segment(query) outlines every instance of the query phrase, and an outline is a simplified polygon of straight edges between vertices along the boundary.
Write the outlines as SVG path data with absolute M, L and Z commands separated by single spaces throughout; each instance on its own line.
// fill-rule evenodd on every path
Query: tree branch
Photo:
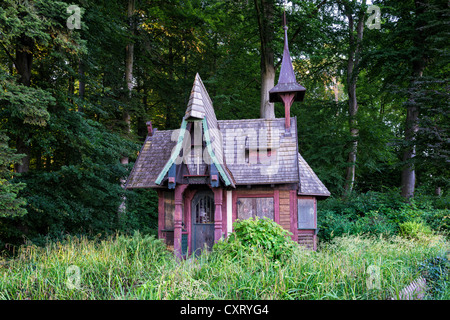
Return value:
M 8 57 L 14 65 L 15 63 L 16 65 L 16 62 L 14 58 L 9 52 L 6 47 L 1 41 L 0 43 L 2 46 Z

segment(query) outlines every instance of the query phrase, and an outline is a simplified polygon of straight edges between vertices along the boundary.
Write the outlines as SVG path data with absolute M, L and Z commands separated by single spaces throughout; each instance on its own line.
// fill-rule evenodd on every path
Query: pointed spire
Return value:
M 284 37 L 284 48 L 281 68 L 278 83 L 276 86 L 269 91 L 269 102 L 282 102 L 283 99 L 280 96 L 280 94 L 295 94 L 294 101 L 303 101 L 303 99 L 306 89 L 302 86 L 297 83 L 291 60 L 288 44 L 287 30 L 288 28 L 286 24 L 286 15 L 284 11 L 283 21 Z
M 202 101 L 206 98 L 202 92 L 206 92 L 206 90 L 202 90 L 204 87 L 203 83 L 198 73 L 196 73 L 194 83 L 191 92 L 185 116 L 186 119 L 190 118 L 194 118 L 203 119 L 206 113 L 205 108 L 205 101 Z

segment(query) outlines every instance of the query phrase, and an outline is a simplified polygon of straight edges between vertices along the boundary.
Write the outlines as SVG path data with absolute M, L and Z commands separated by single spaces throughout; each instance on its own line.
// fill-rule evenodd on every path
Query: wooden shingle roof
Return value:
M 277 173 L 271 176 L 262 173 L 261 169 L 263 168 L 261 164 L 238 164 L 236 160 L 238 151 L 236 146 L 231 150 L 230 143 L 226 144 L 227 140 L 225 134 L 224 139 L 225 158 L 231 162 L 230 155 L 235 156 L 235 163 L 227 163 L 226 167 L 229 174 L 234 178 L 233 182 L 237 185 L 290 183 L 298 183 L 298 195 L 311 195 L 325 197 L 330 196 L 330 193 L 301 155 L 295 148 L 295 153 L 292 152 L 292 141 L 282 139 L 280 144 L 269 141 L 268 146 L 273 147 L 278 147 L 278 152 L 282 158 Z M 156 188 L 161 187 L 154 182 L 170 157 L 171 153 L 174 148 L 176 143 L 174 138 L 171 138 L 175 130 L 156 130 L 154 135 L 147 137 L 127 181 L 127 188 Z M 274 128 L 278 126 L 284 126 L 284 119 L 274 119 L 270 120 L 260 119 L 252 119 L 250 120 L 219 120 L 218 123 L 221 129 L 224 128 L 240 128 L 248 130 L 266 128 Z M 250 148 L 251 143 L 243 145 L 243 148 Z M 292 123 L 291 129 L 297 128 L 294 122 Z M 297 166 L 291 164 L 296 161 Z M 293 153 L 297 156 L 292 158 Z M 295 121 L 294 117 L 291 121 Z
M 234 120 L 219 120 L 218 122 L 223 139 L 225 158 L 226 165 L 232 173 L 237 185 L 262 184 L 297 183 L 299 182 L 297 159 L 297 145 L 296 118 L 291 118 L 292 129 L 289 135 L 285 135 L 285 125 L 284 118 L 277 119 L 256 119 Z M 265 152 L 261 153 L 260 148 L 266 150 L 270 150 L 271 156 L 269 157 Z M 257 155 L 252 159 L 252 153 Z
M 311 195 L 325 197 L 329 197 L 330 193 L 329 191 L 308 164 L 301 155 L 302 154 L 298 153 L 298 165 L 300 178 L 298 192 L 299 195 Z
M 187 140 L 190 146 L 191 139 L 185 137 L 190 136 L 186 130 L 188 121 L 201 121 L 202 125 L 202 135 L 206 144 L 206 151 L 222 179 L 225 185 L 234 187 L 234 183 L 229 171 L 223 161 L 223 149 L 221 135 L 218 128 L 217 119 L 213 107 L 212 102 L 198 73 L 196 75 L 185 115 L 182 121 L 181 127 L 179 131 L 176 145 L 171 155 L 162 169 L 155 181 L 156 184 L 160 185 L 168 173 L 169 169 L 175 162 L 181 152 L 183 152 L 182 148 Z
M 173 160 L 180 154 L 184 139 L 187 135 L 186 122 L 193 120 L 201 120 L 208 152 L 222 177 L 225 184 L 233 187 L 240 185 L 285 184 L 289 183 L 298 184 L 298 194 L 328 197 L 330 193 L 303 158 L 298 151 L 297 118 L 291 118 L 290 132 L 285 132 L 285 118 L 268 119 L 217 120 L 211 100 L 198 74 L 194 82 L 186 112 L 180 130 L 155 130 L 152 136 L 148 136 L 145 141 L 126 183 L 126 188 L 159 188 L 164 186 L 162 182 L 167 175 L 168 168 L 173 164 Z
M 194 82 L 187 108 L 184 118 L 187 120 L 192 118 L 199 119 L 206 119 L 206 123 L 209 130 L 213 150 L 217 159 L 221 163 L 223 163 L 223 150 L 222 143 L 218 131 L 218 125 L 212 102 L 206 89 L 198 73 L 197 72 Z
M 128 178 L 126 184 L 126 188 L 132 189 L 133 188 L 156 188 L 160 186 L 155 183 L 155 181 L 171 155 L 171 153 L 176 143 L 176 140 L 170 138 L 175 130 L 155 130 L 152 137 L 148 135 L 139 153 L 138 157 Z

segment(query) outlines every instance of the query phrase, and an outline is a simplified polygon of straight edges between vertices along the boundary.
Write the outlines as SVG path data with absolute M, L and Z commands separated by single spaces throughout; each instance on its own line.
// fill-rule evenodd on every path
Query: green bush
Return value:
M 234 224 L 234 232 L 223 241 L 216 244 L 214 249 L 221 252 L 225 252 L 232 255 L 235 255 L 242 250 L 247 252 L 261 250 L 266 257 L 276 260 L 280 259 L 287 255 L 289 255 L 296 246 L 296 244 L 290 237 L 291 233 L 284 229 L 278 224 L 271 220 L 263 218 L 263 220 L 257 217 L 244 220 L 237 220 Z
M 400 229 L 400 234 L 404 237 L 412 239 L 419 240 L 423 239 L 423 238 L 432 234 L 432 231 L 430 227 L 420 222 L 414 221 L 409 221 L 402 223 L 399 225 Z
M 335 237 L 347 234 L 397 235 L 401 232 L 400 225 L 407 222 L 415 222 L 420 221 L 428 225 L 431 229 L 448 235 L 450 230 L 450 214 L 448 207 L 440 197 L 432 196 L 425 196 L 421 195 L 409 202 L 405 202 L 396 189 L 382 193 L 380 192 L 368 192 L 364 194 L 354 194 L 346 199 L 332 198 L 319 202 L 317 215 L 319 231 L 319 236 L 322 241 L 329 241 Z
M 450 232 L 450 211 L 447 209 L 436 209 L 432 210 L 428 210 L 423 213 L 421 217 L 432 229 L 443 233 L 448 235 Z

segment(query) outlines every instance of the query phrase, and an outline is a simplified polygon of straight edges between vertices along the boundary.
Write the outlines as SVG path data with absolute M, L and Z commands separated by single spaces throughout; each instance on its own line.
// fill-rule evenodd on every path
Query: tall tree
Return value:
M 412 59 L 412 67 L 409 87 L 411 93 L 408 98 L 406 106 L 405 140 L 407 147 L 403 153 L 403 160 L 405 163 L 402 173 L 401 180 L 402 196 L 407 199 L 414 196 L 416 177 L 415 169 L 412 160 L 416 154 L 415 136 L 418 130 L 419 108 L 415 100 L 415 93 L 418 89 L 417 86 L 427 64 L 427 52 L 424 47 L 427 36 L 425 32 L 420 32 L 427 22 L 424 18 L 424 14 L 427 9 L 427 0 L 414 0 L 414 6 L 415 20 L 413 23 L 414 34 L 412 38 L 413 47 L 417 49 L 417 56 Z
M 134 53 L 134 41 L 133 37 L 135 34 L 135 0 L 128 0 L 127 12 L 127 16 L 129 28 L 130 40 L 126 47 L 125 70 L 125 79 L 127 87 L 127 98 L 129 105 L 133 95 L 133 75 Z M 131 117 L 129 111 L 126 106 L 123 115 L 123 119 L 125 123 L 126 134 L 129 134 L 131 130 Z M 126 199 L 124 196 L 122 204 L 120 205 L 118 213 L 126 211 Z M 123 155 L 120 160 L 121 164 L 128 165 L 129 159 L 127 155 Z M 126 180 L 122 178 L 121 183 L 124 188 L 125 186 Z
M 66 18 L 65 16 L 67 5 L 66 3 L 59 1 L 48 2 L 39 0 L 31 2 L 19 2 L 10 0 L 6 0 L 0 4 L 0 43 L 2 48 L 15 67 L 18 77 L 17 87 L 24 94 L 25 92 L 30 95 L 39 95 L 43 92 L 32 88 L 26 89 L 32 86 L 32 80 L 33 62 L 37 53 L 53 46 L 73 52 L 79 50 L 77 41 L 79 37 L 70 33 L 68 29 L 62 23 Z M 15 168 L 18 173 L 28 172 L 30 164 L 30 143 L 27 139 L 29 134 L 22 129 L 14 135 L 14 139 L 16 143 L 16 148 L 18 152 L 25 155 L 20 164 L 16 164 Z M 28 114 L 32 117 L 34 113 L 30 112 L 33 107 L 29 106 Z M 46 104 L 38 103 L 42 108 L 46 108 Z M 61 41 L 64 37 L 68 41 Z
M 275 118 L 274 105 L 273 103 L 269 102 L 269 90 L 273 88 L 275 84 L 274 50 L 273 49 L 274 30 L 275 0 L 254 0 L 257 18 L 261 47 L 260 53 L 261 57 L 260 65 L 261 75 L 261 92 L 260 113 L 260 117 L 268 119 Z
M 445 95 L 449 61 L 448 44 L 443 40 L 447 37 L 449 28 L 445 21 L 450 9 L 446 0 L 412 0 L 399 2 L 390 0 L 380 0 L 375 3 L 382 7 L 381 14 L 384 22 L 380 31 L 374 34 L 374 47 L 370 55 L 371 73 L 376 74 L 383 84 L 384 93 L 397 107 L 398 112 L 404 113 L 404 122 L 402 126 L 402 142 L 399 146 L 401 153 L 400 158 L 402 162 L 401 177 L 401 194 L 406 199 L 414 197 L 418 164 L 423 170 L 431 172 L 420 163 L 424 161 L 438 168 L 445 158 L 446 151 L 439 148 L 448 148 L 442 139 L 447 135 L 445 131 L 445 117 L 433 116 L 431 110 L 438 110 L 442 104 L 442 99 Z M 421 132 L 426 133 L 433 137 L 434 141 L 427 140 L 424 134 L 417 140 Z M 421 130 L 421 125 L 426 123 L 426 130 Z M 441 155 L 433 159 L 434 155 Z M 424 176 L 425 181 L 430 179 Z
M 346 79 L 348 98 L 349 127 L 351 139 L 351 146 L 348 155 L 348 166 L 346 172 L 344 191 L 347 195 L 352 192 L 354 186 L 356 175 L 356 164 L 357 156 L 359 131 L 357 121 L 358 104 L 356 87 L 360 70 L 360 64 L 364 26 L 365 12 L 365 5 L 366 1 L 364 0 L 358 9 L 356 1 L 343 1 L 343 11 L 348 20 L 348 45 Z

